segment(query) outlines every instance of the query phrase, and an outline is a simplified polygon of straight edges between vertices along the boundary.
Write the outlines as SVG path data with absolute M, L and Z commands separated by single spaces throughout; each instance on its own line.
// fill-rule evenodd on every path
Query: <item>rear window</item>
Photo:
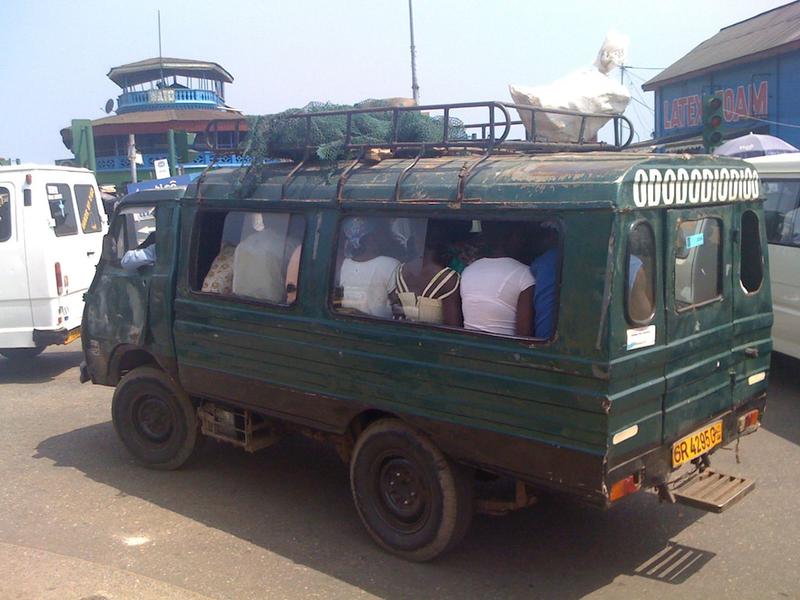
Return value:
M 92 185 L 75 185 L 75 192 L 78 212 L 80 216 L 81 229 L 85 233 L 93 233 L 102 231 L 102 226 L 101 219 L 98 207 L 98 200 L 95 189 Z
M 0 242 L 4 242 L 10 239 L 12 231 L 12 218 L 10 196 L 9 189 L 0 186 Z
M 754 293 L 760 289 L 763 279 L 763 260 L 758 218 L 753 211 L 746 211 L 742 216 L 740 255 L 740 279 L 743 289 L 748 293 Z
M 642 221 L 634 224 L 630 231 L 628 241 L 627 280 L 626 309 L 629 322 L 635 325 L 645 325 L 651 321 L 655 313 L 655 244 L 653 231 L 649 223 Z
M 675 256 L 675 299 L 678 310 L 684 310 L 720 298 L 722 293 L 721 260 L 722 256 L 721 233 L 721 225 L 719 220 L 713 217 L 679 222 L 676 241 Z
M 77 227 L 71 191 L 67 184 L 59 183 L 48 183 L 46 186 L 46 192 L 51 216 L 55 222 L 54 230 L 57 237 L 77 234 Z
M 800 246 L 800 181 L 762 181 L 762 194 L 766 199 L 764 206 L 765 225 L 768 242 L 776 244 Z

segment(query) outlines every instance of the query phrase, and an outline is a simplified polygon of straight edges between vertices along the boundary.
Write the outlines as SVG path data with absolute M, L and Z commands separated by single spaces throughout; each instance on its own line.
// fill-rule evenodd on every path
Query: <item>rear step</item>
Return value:
M 754 489 L 755 481 L 748 479 L 718 473 L 710 469 L 706 469 L 695 477 L 689 479 L 673 490 L 676 501 L 697 508 L 717 513 L 724 511 Z

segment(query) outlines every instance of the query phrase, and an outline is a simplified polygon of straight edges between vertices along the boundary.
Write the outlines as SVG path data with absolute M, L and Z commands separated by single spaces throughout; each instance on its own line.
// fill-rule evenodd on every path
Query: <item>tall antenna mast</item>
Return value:
M 419 104 L 419 88 L 417 80 L 416 71 L 415 49 L 414 36 L 412 0 L 408 0 L 409 13 L 410 35 L 411 68 L 412 82 L 412 96 L 416 104 Z
M 158 35 L 159 55 L 160 77 L 163 86 L 165 84 L 164 80 L 163 69 L 162 46 L 161 31 L 161 27 L 160 8 L 157 12 L 158 16 Z

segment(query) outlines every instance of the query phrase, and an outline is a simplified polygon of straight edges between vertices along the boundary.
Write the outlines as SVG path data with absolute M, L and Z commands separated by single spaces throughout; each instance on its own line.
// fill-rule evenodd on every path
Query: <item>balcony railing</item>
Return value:
M 196 89 L 170 88 L 163 88 L 143 91 L 128 92 L 120 95 L 117 102 L 117 112 L 121 114 L 127 112 L 151 110 L 159 110 L 167 108 L 180 109 L 209 108 L 215 108 L 224 104 L 223 100 L 213 91 Z
M 244 156 L 231 154 L 218 155 L 214 161 L 214 152 L 201 152 L 193 157 L 192 162 L 180 165 L 183 167 L 195 169 L 205 167 L 212 163 L 220 167 L 234 167 L 248 164 L 248 160 Z M 104 156 L 96 158 L 96 167 L 98 172 L 119 171 L 130 170 L 130 162 L 127 156 L 121 155 L 117 156 Z M 152 170 L 154 160 L 167 158 L 166 154 L 153 153 L 155 154 L 143 154 L 143 164 L 138 166 L 138 168 Z

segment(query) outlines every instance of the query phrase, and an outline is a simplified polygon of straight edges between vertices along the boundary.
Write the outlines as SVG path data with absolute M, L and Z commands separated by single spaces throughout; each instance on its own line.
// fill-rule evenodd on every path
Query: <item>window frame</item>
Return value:
M 90 184 L 85 184 L 77 183 L 73 185 L 73 194 L 75 201 L 77 212 L 81 217 L 77 219 L 82 233 L 88 235 L 103 232 L 103 222 L 99 207 L 102 202 L 99 194 L 94 186 Z M 84 229 L 83 224 L 82 217 L 85 206 L 81 207 L 78 192 L 78 188 L 88 188 L 88 192 L 94 192 L 94 195 L 92 216 L 96 218 L 98 226 L 98 230 Z M 89 197 L 87 193 L 86 205 L 89 201 Z
M 771 178 L 769 176 L 761 178 L 761 183 L 762 185 L 770 183 L 783 184 L 797 184 L 798 186 L 794 203 L 794 209 L 800 211 L 800 178 L 792 177 L 794 178 Z M 800 248 L 800 243 L 795 243 L 779 241 L 772 241 L 770 240 L 767 232 L 765 230 L 767 244 L 771 245 L 794 248 Z M 766 205 L 768 200 L 764 199 L 764 205 L 765 225 L 766 223 Z
M 650 325 L 654 320 L 657 312 L 658 302 L 657 288 L 658 268 L 658 252 L 655 231 L 650 221 L 644 218 L 639 218 L 630 225 L 626 242 L 625 265 L 625 277 L 623 283 L 625 291 L 624 298 L 624 304 L 625 316 L 628 323 L 635 327 L 642 327 Z M 631 240 L 631 235 L 636 228 L 641 225 L 645 225 L 649 231 L 653 249 L 653 271 L 651 279 L 651 287 L 653 302 L 651 313 L 647 319 L 643 320 L 634 319 L 630 311 L 630 297 L 632 288 L 628 285 L 630 274 Z
M 338 213 L 333 237 L 325 304 L 330 317 L 338 319 L 361 321 L 367 323 L 381 323 L 390 326 L 408 327 L 466 335 L 479 340 L 488 338 L 492 339 L 513 341 L 526 346 L 536 345 L 538 347 L 552 345 L 558 337 L 558 330 L 564 257 L 565 226 L 560 215 L 545 214 L 534 218 L 523 218 L 520 222 L 541 223 L 547 221 L 556 223 L 559 237 L 558 246 L 560 259 L 556 276 L 556 316 L 553 334 L 548 338 L 539 338 L 528 336 L 507 335 L 468 329 L 449 325 L 406 320 L 388 319 L 363 313 L 348 313 L 337 310 L 334 304 L 333 292 L 337 274 L 338 253 L 342 232 L 342 224 L 347 218 L 358 217 L 395 219 L 400 218 L 434 220 L 475 221 L 510 221 L 508 217 L 500 218 L 482 213 L 471 213 L 456 217 L 446 213 L 415 213 L 411 211 L 400 211 L 389 214 L 370 212 L 363 209 L 352 211 L 342 211 Z
M 308 234 L 309 213 L 301 210 L 274 207 L 244 208 L 201 207 L 196 210 L 192 224 L 186 287 L 190 295 L 202 299 L 213 299 L 228 303 L 241 304 L 254 307 L 267 307 L 285 310 L 296 310 L 300 304 L 301 294 L 301 278 L 303 258 L 305 253 Z M 198 277 L 198 265 L 197 254 L 200 242 L 200 222 L 204 215 L 210 213 L 222 213 L 226 215 L 233 213 L 276 214 L 284 214 L 289 216 L 291 222 L 292 217 L 301 217 L 303 221 L 303 235 L 300 245 L 300 256 L 294 302 L 290 303 L 277 303 L 266 300 L 245 296 L 212 292 L 205 292 L 192 286 Z
M 677 296 L 677 288 L 676 284 L 677 274 L 677 247 L 673 247 L 672 252 L 673 259 L 672 270 L 673 277 L 672 294 L 674 306 L 677 313 L 683 313 L 695 309 L 701 308 L 723 300 L 725 296 L 724 269 L 724 242 L 725 236 L 724 221 L 722 217 L 718 215 L 699 215 L 695 218 L 679 220 L 676 225 L 678 231 L 683 223 L 696 222 L 708 219 L 714 220 L 718 223 L 720 243 L 718 247 L 717 260 L 717 285 L 719 292 L 716 296 L 698 303 L 694 303 L 683 307 L 679 306 L 679 300 Z
M 748 208 L 743 210 L 740 216 L 739 253 L 739 273 L 738 279 L 741 290 L 747 296 L 751 296 L 757 294 L 763 289 L 765 277 L 765 266 L 763 245 L 760 238 L 760 221 L 757 214 L 753 209 Z M 758 242 L 757 247 L 759 252 L 760 262 L 760 278 L 758 286 L 753 291 L 748 291 L 742 279 L 742 270 L 744 246 L 744 219 L 747 214 L 751 214 L 755 220 L 756 228 L 756 233 L 758 237 Z
M 131 215 L 135 212 L 140 212 L 143 210 L 152 210 L 154 222 L 156 219 L 157 204 L 149 204 L 133 205 L 129 204 L 119 208 L 115 212 L 110 226 L 106 235 L 111 237 L 114 241 L 115 245 L 115 253 L 111 260 L 112 264 L 120 267 L 122 258 L 119 254 L 118 237 L 122 229 L 126 246 L 125 252 L 137 248 L 139 244 L 136 238 L 136 229 L 130 225 L 126 217 L 123 221 L 120 217 Z M 126 248 L 129 241 L 135 242 L 131 248 Z M 154 232 L 158 232 L 157 223 Z
M 56 237 L 67 237 L 79 234 L 79 228 L 76 214 L 75 213 L 76 206 L 74 200 L 73 190 L 69 184 L 64 182 L 45 182 L 45 194 L 48 204 L 48 210 L 51 218 L 55 221 L 57 219 L 53 216 L 52 203 L 56 201 L 49 198 L 50 194 L 47 188 L 50 186 L 57 186 L 64 189 L 69 196 L 69 204 L 70 210 L 69 214 L 71 218 L 72 227 L 71 231 L 58 233 L 59 226 L 57 222 L 52 229 Z M 64 193 L 62 190 L 62 203 L 64 200 Z
M 9 241 L 13 236 L 15 228 L 15 223 L 13 206 L 11 189 L 4 186 L 0 186 L 0 194 L 2 194 L 2 190 L 5 190 L 8 199 L 6 203 L 0 206 L 0 211 L 2 211 L 4 206 L 8 206 L 8 235 L 4 237 L 0 237 L 0 244 Z

